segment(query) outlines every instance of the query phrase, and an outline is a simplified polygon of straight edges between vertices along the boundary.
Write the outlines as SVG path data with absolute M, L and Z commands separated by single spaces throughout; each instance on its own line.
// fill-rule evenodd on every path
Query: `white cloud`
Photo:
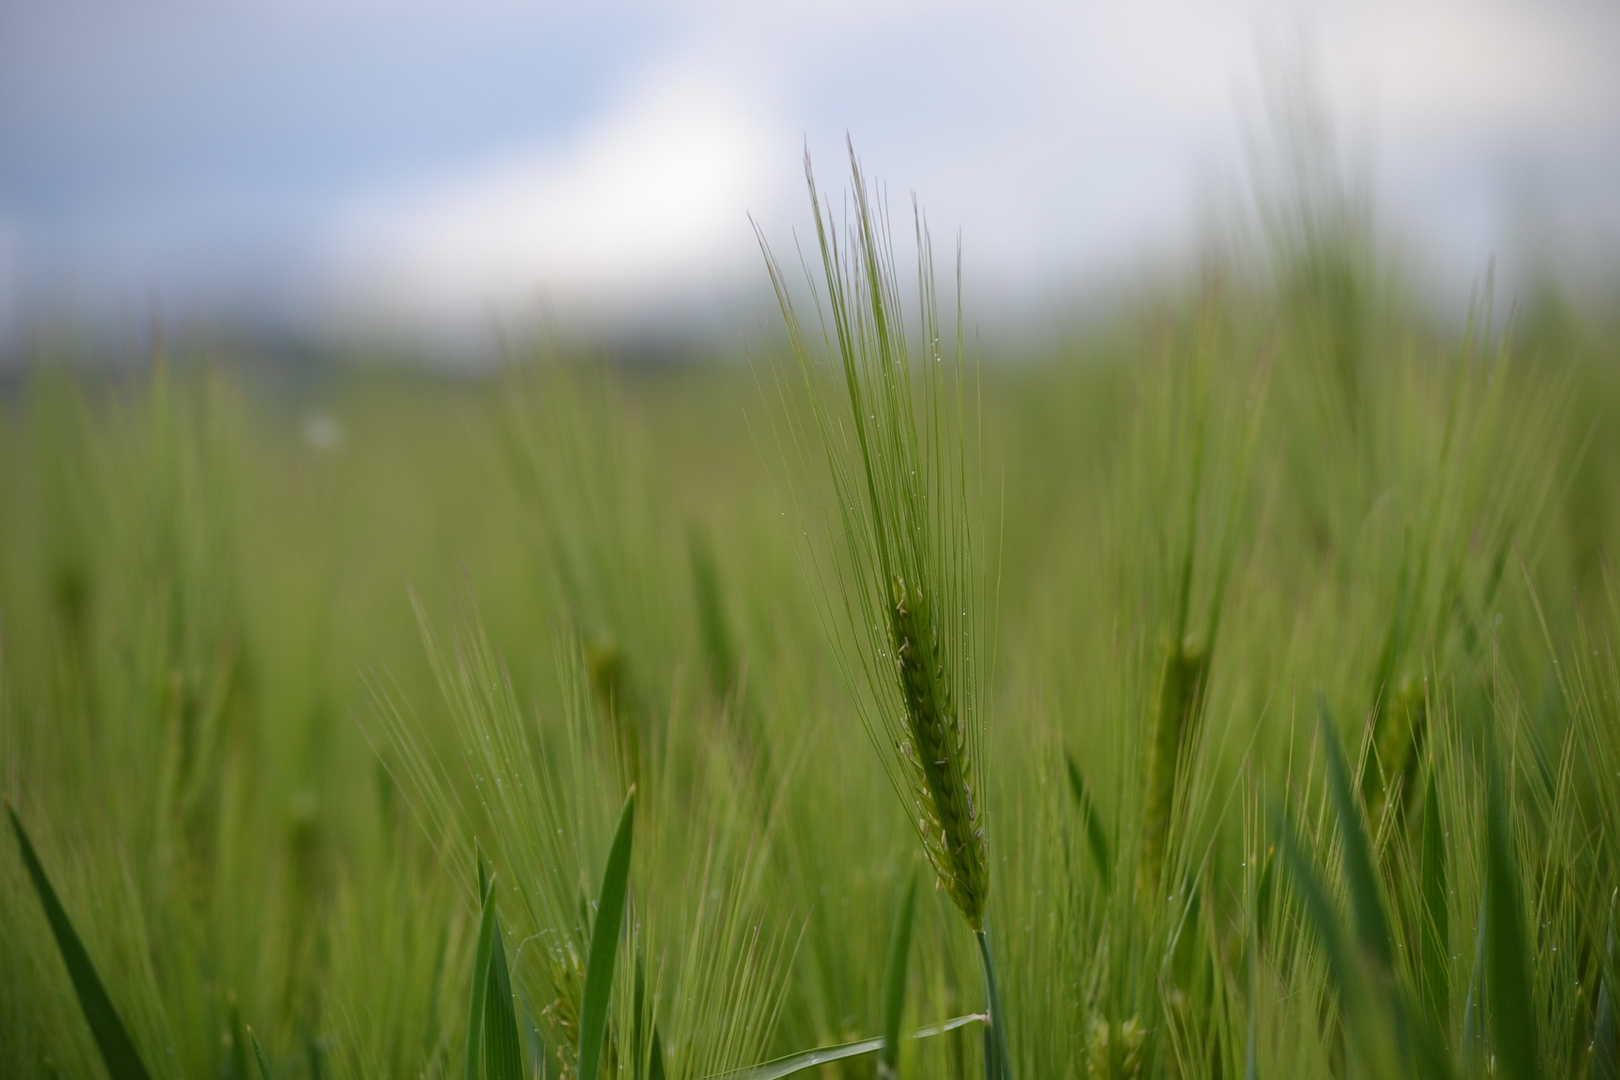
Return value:
M 1514 184 L 1540 183 L 1573 220 L 1616 206 L 1613 146 L 1620 131 L 1620 7 L 1525 0 L 1032 0 L 992 6 L 965 0 L 683 0 L 585 6 L 470 0 L 451 15 L 435 0 L 244 0 L 221 9 L 195 0 L 162 0 L 166 20 L 148 33 L 89 33 L 87 16 L 52 16 L 34 38 L 12 34 L 10 52 L 52 60 L 7 100 L 78 103 L 80 126 L 41 123 L 16 157 L 38 196 L 14 212 L 55 214 L 44 226 L 28 217 L 29 257 L 64 266 L 81 282 L 171 280 L 170 294 L 263 296 L 288 277 L 289 310 L 480 326 L 488 309 L 533 311 L 538 299 L 562 316 L 660 315 L 764 284 L 746 213 L 753 212 L 781 252 L 806 225 L 798 152 L 808 139 L 826 193 L 844 187 L 843 136 L 852 134 L 873 180 L 886 182 L 902 215 L 915 188 L 944 251 L 960 232 L 971 299 L 979 281 L 1022 296 L 1077 268 L 1099 272 L 1192 243 L 1200 184 L 1244 175 L 1243 127 L 1255 119 L 1266 64 L 1298 65 L 1374 166 L 1381 220 L 1411 223 L 1413 245 L 1451 250 L 1469 268 L 1500 243 Z M 61 147 L 103 146 L 71 169 L 108 180 L 83 206 L 46 194 L 75 191 Z M 217 68 L 223 90 L 196 98 L 197 78 Z M 579 70 L 549 83 L 529 76 L 561 65 Z M 375 46 L 357 68 L 350 37 Z M 253 139 L 225 138 L 249 114 Z M 127 89 L 161 84 L 170 92 L 145 98 Z
M 329 238 L 328 265 L 341 290 L 367 314 L 441 319 L 542 301 L 571 310 L 606 311 L 677 295 L 699 283 L 712 285 L 757 264 L 746 214 L 762 208 L 770 190 L 766 177 L 793 142 L 779 137 L 738 91 L 711 76 L 685 69 L 648 81 L 573 147 L 516 153 L 412 190 L 379 193 L 342 212 Z
M 1425 3 L 1381 3 L 1354 13 L 1336 11 L 1323 19 L 1321 40 L 1333 43 L 1330 74 L 1345 106 L 1368 100 L 1398 138 L 1500 139 L 1528 134 L 1586 134 L 1620 119 L 1620 21 L 1614 14 L 1562 5 L 1432 0 Z

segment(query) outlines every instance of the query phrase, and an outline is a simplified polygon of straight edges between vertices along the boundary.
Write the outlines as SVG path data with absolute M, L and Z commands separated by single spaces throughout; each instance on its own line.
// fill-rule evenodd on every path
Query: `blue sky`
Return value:
M 52 305 L 95 315 L 123 309 L 217 310 L 319 326 L 375 323 L 440 329 L 486 322 L 490 311 L 542 306 L 564 318 L 609 319 L 709 308 L 764 284 L 749 215 L 780 245 L 804 224 L 801 153 L 808 142 L 825 187 L 841 186 L 844 133 L 898 198 L 915 189 L 938 232 L 961 235 L 969 277 L 981 294 L 1039 304 L 1071 280 L 1108 280 L 1187 249 L 1246 182 L 1247 144 L 1262 130 L 1267 72 L 1303 72 L 1330 108 L 1352 158 L 1369 166 L 1383 228 L 1461 291 L 1493 253 L 1509 274 L 1548 247 L 1575 266 L 1620 248 L 1620 4 L 1505 0 L 1333 3 L 1152 0 L 1131 4 L 963 4 L 880 0 L 775 3 L 523 4 L 491 0 L 13 0 L 0 6 L 0 319 Z

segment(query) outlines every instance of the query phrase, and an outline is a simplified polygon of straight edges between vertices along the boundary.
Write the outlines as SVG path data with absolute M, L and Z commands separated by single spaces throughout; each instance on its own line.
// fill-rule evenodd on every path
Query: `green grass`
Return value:
M 881 203 L 823 221 L 833 280 L 818 259 L 778 277 L 803 335 L 772 343 L 755 366 L 637 370 L 521 355 L 502 376 L 454 381 L 351 370 L 280 383 L 200 354 L 162 357 L 136 375 L 92 375 L 43 356 L 0 409 L 0 788 L 18 815 L 0 843 L 0 1075 L 186 1077 L 717 1076 L 964 1077 L 1002 1069 L 1021 1077 L 1616 1076 L 1614 902 L 1620 879 L 1620 589 L 1609 574 L 1620 523 L 1620 330 L 1578 322 L 1547 297 L 1507 320 L 1483 299 L 1464 328 L 1436 327 L 1365 252 L 1319 228 L 1273 237 L 1265 272 L 1214 268 L 1194 290 L 1150 295 L 1083 335 L 1009 358 L 956 332 L 954 303 L 906 277 L 911 220 L 891 239 Z M 932 715 L 964 753 L 939 775 L 907 765 L 903 746 Z M 320 450 L 300 434 L 317 410 L 342 424 L 342 443 Z M 909 641 L 934 650 L 913 670 L 884 656 Z M 985 890 L 961 859 L 982 826 Z M 991 955 L 1001 1003 L 988 1005 L 982 959 Z

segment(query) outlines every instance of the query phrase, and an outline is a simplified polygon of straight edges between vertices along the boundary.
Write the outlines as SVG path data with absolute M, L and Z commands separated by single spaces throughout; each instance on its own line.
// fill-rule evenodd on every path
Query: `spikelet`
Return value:
M 984 834 L 971 788 L 971 763 L 965 730 L 952 707 L 950 686 L 926 594 L 898 577 L 893 581 L 891 623 L 893 653 L 905 705 L 904 726 L 910 737 L 899 745 L 919 814 L 918 827 L 941 888 L 949 895 L 974 931 L 981 930 L 989 886 L 988 864 Z

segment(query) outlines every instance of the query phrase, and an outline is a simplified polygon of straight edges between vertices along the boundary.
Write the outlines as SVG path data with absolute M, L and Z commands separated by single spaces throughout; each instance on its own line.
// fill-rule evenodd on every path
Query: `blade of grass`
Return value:
M 524 1080 L 523 1057 L 508 967 L 504 949 L 504 938 L 498 915 L 494 914 L 484 1013 L 483 1042 L 483 1080 Z M 495 898 L 491 889 L 488 902 L 492 912 L 495 907 Z
M 1105 891 L 1110 887 L 1112 860 L 1109 841 L 1085 781 L 1072 755 L 1066 755 L 1067 770 L 1071 790 L 1083 816 L 1090 849 Z
M 1519 871 L 1514 853 L 1500 767 L 1493 759 L 1488 787 L 1486 868 L 1491 899 L 1487 909 L 1486 979 L 1490 997 L 1488 1015 L 1493 1041 L 1497 1075 L 1509 1080 L 1536 1080 L 1540 1075 L 1528 948 L 1519 890 Z
M 5 806 L 25 864 L 54 936 L 82 1009 L 112 1080 L 148 1080 L 148 1074 L 129 1035 L 96 971 L 87 951 L 60 902 L 14 809 L 8 799 Z
M 709 1080 L 776 1080 L 824 1064 L 879 1051 L 884 1044 L 883 1036 L 795 1053 L 754 1066 L 709 1078 Z M 962 1028 L 971 1023 L 986 1020 L 982 1014 L 967 1014 L 942 1023 L 921 1028 L 911 1034 L 912 1039 L 925 1039 Z
M 911 873 L 905 896 L 896 915 L 884 976 L 882 1046 L 879 1052 L 878 1075 L 885 1080 L 894 1080 L 898 1075 L 899 1036 L 906 989 L 910 941 L 915 903 L 916 877 Z
M 1610 923 L 1606 947 L 1606 961 L 1602 967 L 1602 980 L 1594 1024 L 1592 1080 L 1620 1080 L 1620 1043 L 1617 1038 L 1612 987 L 1615 971 L 1614 903 L 1611 898 Z
M 229 1038 L 225 1072 L 226 1080 L 247 1080 L 250 1074 L 248 1059 L 248 1040 L 246 1028 L 241 1018 L 238 1006 L 232 993 L 229 1008 Z
M 627 894 L 634 819 L 635 789 L 632 785 L 626 799 L 608 857 L 591 937 L 580 1021 L 579 1080 L 598 1080 L 621 923 Z
M 1449 910 L 1447 902 L 1447 871 L 1444 844 L 1444 830 L 1438 801 L 1435 770 L 1431 767 L 1426 791 L 1420 868 L 1421 892 L 1423 909 L 1420 937 L 1423 1000 L 1431 1023 L 1439 1031 L 1446 1031 L 1449 1021 L 1449 991 L 1450 969 L 1449 944 Z
M 1305 851 L 1294 825 L 1275 801 L 1268 804 L 1268 816 L 1285 864 L 1291 873 L 1308 922 L 1315 931 L 1323 947 L 1332 981 L 1342 995 L 1353 977 L 1342 923 L 1316 871 L 1313 861 Z
M 273 1074 L 261 1045 L 252 1029 L 248 1028 L 247 1033 L 252 1045 L 257 1066 L 262 1080 L 273 1080 Z
M 1464 1023 L 1461 1049 L 1467 1072 L 1478 1073 L 1483 1068 L 1484 1052 L 1484 1029 L 1483 1016 L 1485 1009 L 1486 979 L 1487 928 L 1491 905 L 1489 873 L 1481 893 L 1477 919 L 1474 958 L 1464 1010 Z
M 636 1019 L 636 1037 L 634 1041 L 634 1054 L 635 1068 L 639 1071 L 642 1067 L 644 1030 L 650 1029 L 650 1055 L 647 1059 L 647 1080 L 664 1080 L 665 1075 L 662 1044 L 656 1021 L 650 1014 L 652 1008 L 646 1002 L 644 958 L 638 950 L 636 965 L 633 1014 Z
M 478 860 L 478 873 L 481 889 L 481 920 L 475 955 L 475 962 L 469 1009 L 465 1066 L 466 1080 L 480 1080 L 479 1066 L 481 1055 L 495 924 L 495 912 L 492 893 L 493 883 L 485 876 L 481 853 Z
M 1325 702 L 1319 696 L 1318 713 L 1323 745 L 1326 749 L 1328 778 L 1332 800 L 1339 827 L 1343 869 L 1350 905 L 1353 940 L 1356 948 L 1374 963 L 1380 978 L 1392 974 L 1393 960 L 1390 931 L 1378 890 L 1370 843 L 1360 809 L 1356 804 L 1349 777 L 1349 771 Z

